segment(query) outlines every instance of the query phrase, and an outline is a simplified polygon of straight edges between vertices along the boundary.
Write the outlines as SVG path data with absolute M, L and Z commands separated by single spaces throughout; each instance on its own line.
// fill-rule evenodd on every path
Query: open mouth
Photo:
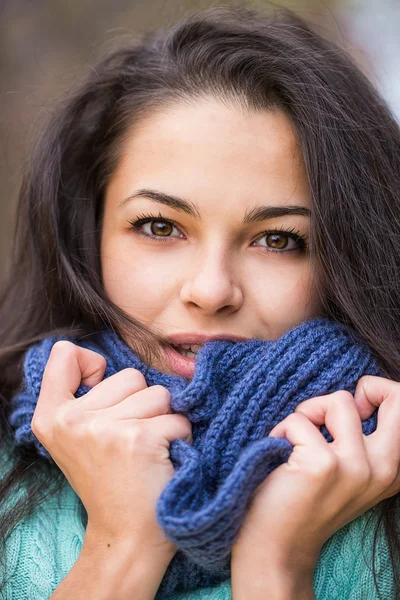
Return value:
M 182 355 L 186 357 L 187 358 L 195 359 L 199 351 L 202 346 L 201 345 L 193 344 L 186 344 L 178 345 L 172 344 L 173 348 Z

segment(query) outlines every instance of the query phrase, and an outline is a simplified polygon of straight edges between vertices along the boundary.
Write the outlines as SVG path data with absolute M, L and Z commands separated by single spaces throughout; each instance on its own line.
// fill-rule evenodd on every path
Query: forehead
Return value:
M 185 197 L 206 208 L 209 203 L 222 208 L 225 203 L 239 209 L 250 204 L 292 204 L 299 195 L 302 205 L 308 205 L 308 190 L 306 174 L 302 156 L 293 128 L 287 116 L 280 110 L 245 111 L 235 106 L 228 106 L 215 100 L 204 99 L 191 103 L 173 104 L 142 120 L 130 129 L 122 148 L 121 158 L 109 185 L 108 196 L 118 202 L 139 188 L 153 188 L 168 193 Z

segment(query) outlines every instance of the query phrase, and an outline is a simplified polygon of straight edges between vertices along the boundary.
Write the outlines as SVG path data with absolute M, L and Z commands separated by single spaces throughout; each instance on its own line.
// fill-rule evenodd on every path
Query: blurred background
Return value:
M 234 3 L 202 0 L 36 0 L 0 0 L 0 280 L 5 276 L 12 238 L 16 201 L 25 159 L 29 154 L 30 148 L 48 113 L 63 94 L 90 66 L 103 47 L 119 37 L 136 35 L 155 27 L 172 23 L 188 13 L 211 6 L 226 6 Z M 400 73 L 398 67 L 400 56 L 400 0 L 293 0 L 289 2 L 277 0 L 273 5 L 289 7 L 313 23 L 323 35 L 334 40 L 352 54 L 360 67 L 375 84 L 391 107 L 396 117 L 400 122 Z M 262 0 L 239 3 L 246 6 L 269 7 L 270 3 Z

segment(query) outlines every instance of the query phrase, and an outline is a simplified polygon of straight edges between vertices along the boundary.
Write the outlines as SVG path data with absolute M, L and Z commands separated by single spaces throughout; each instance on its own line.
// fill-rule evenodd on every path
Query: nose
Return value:
M 184 280 L 181 289 L 181 300 L 189 310 L 206 316 L 221 315 L 229 315 L 239 310 L 243 303 L 243 295 L 240 283 L 236 280 L 232 260 L 227 258 L 221 250 L 211 250 L 201 254 L 191 267 L 190 273 Z

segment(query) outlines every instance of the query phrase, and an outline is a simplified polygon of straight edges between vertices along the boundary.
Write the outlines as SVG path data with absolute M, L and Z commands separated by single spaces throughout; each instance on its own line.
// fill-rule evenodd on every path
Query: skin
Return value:
M 308 250 L 293 250 L 266 247 L 265 230 L 295 230 L 308 237 L 309 216 L 292 214 L 243 225 L 243 215 L 262 205 L 309 208 L 309 193 L 304 165 L 290 123 L 282 112 L 244 112 L 209 99 L 197 103 L 171 106 L 139 123 L 127 136 L 120 162 L 108 186 L 105 202 L 101 252 L 104 287 L 111 300 L 135 318 L 158 330 L 165 337 L 180 331 L 273 339 L 306 319 L 320 314 L 321 309 Z M 52 596 L 54 600 L 95 596 L 101 600 L 152 600 L 177 547 L 167 539 L 156 521 L 156 501 L 175 471 L 169 457 L 169 444 L 178 438 L 191 442 L 191 424 L 183 415 L 171 413 L 169 392 L 161 386 L 148 387 L 141 373 L 127 368 L 104 380 L 105 359 L 98 354 L 65 341 L 54 344 L 44 375 L 31 429 L 52 456 L 84 504 L 89 517 L 84 544 L 78 560 Z M 287 463 L 274 470 L 256 492 L 231 552 L 232 594 L 233 600 L 314 600 L 312 577 L 322 545 L 338 529 L 384 499 L 400 492 L 400 384 L 380 378 L 362 377 L 353 396 L 343 391 L 306 401 L 271 431 L 270 436 L 286 437 L 295 447 Z M 134 231 L 130 223 L 144 213 L 159 214 L 178 224 L 161 242 Z M 195 204 L 199 219 L 143 196 L 124 202 L 128 197 L 145 188 L 181 197 Z M 361 422 L 379 408 L 377 431 L 367 437 L 362 435 Z M 81 381 L 92 389 L 78 400 L 73 396 Z M 335 440 L 328 444 L 319 429 L 324 423 Z M 168 371 L 169 365 L 161 359 L 158 369 Z M 271 245 L 285 245 L 285 235 Z
M 248 338 L 274 339 L 306 319 L 318 315 L 321 310 L 308 251 L 303 251 L 295 240 L 281 234 L 275 244 L 262 233 L 269 230 L 294 231 L 308 239 L 310 217 L 302 215 L 287 215 L 243 225 L 243 217 L 258 206 L 269 205 L 279 207 L 309 207 L 309 192 L 303 159 L 288 118 L 280 111 L 244 112 L 209 99 L 193 104 L 174 106 L 147 119 L 132 130 L 126 142 L 120 162 L 109 184 L 106 195 L 101 250 L 103 284 L 110 299 L 133 317 L 153 327 L 164 336 L 182 332 L 213 334 L 227 333 Z M 120 204 L 141 189 L 149 189 L 186 199 L 197 207 L 198 218 L 161 204 L 145 195 Z M 140 231 L 154 236 L 145 237 L 131 228 L 129 221 L 136 221 L 143 213 L 174 220 L 176 225 L 165 238 L 151 232 L 151 224 L 142 225 Z M 168 364 L 157 364 L 157 368 L 168 372 Z

